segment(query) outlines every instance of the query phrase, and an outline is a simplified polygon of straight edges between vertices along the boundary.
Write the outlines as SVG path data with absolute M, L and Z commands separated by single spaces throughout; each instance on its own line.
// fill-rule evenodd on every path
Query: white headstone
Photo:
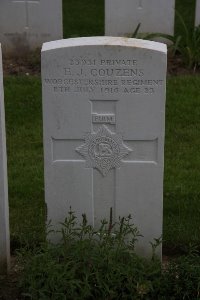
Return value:
M 125 36 L 133 34 L 139 23 L 141 24 L 139 31 L 141 33 L 161 33 L 173 35 L 174 33 L 174 16 L 175 0 L 111 0 L 105 0 L 105 35 L 118 36 Z
M 6 146 L 5 123 L 4 104 L 3 81 L 2 61 L 1 50 L 1 43 L 0 46 L 0 274 L 5 273 L 9 267 L 10 255 L 10 251 L 9 228 L 9 218 L 8 199 L 8 195 L 7 174 L 7 163 Z
M 2 44 L 3 51 L 5 50 L 6 53 L 10 53 L 10 52 L 18 54 L 22 51 L 34 50 L 35 49 L 42 46 L 43 42 L 55 40 L 62 38 L 63 34 L 62 23 L 62 0 L 0 0 L 0 40 Z
M 134 39 L 107 37 L 94 37 L 63 40 L 44 44 L 42 52 L 43 108 L 44 130 L 45 186 L 48 219 L 54 224 L 63 221 L 71 207 L 76 212 L 77 218 L 81 218 L 82 213 L 86 213 L 89 223 L 97 227 L 105 217 L 109 221 L 110 208 L 112 208 L 114 220 L 118 220 L 118 216 L 125 216 L 132 215 L 135 223 L 144 237 L 138 242 L 138 252 L 143 255 L 149 255 L 151 251 L 149 242 L 162 235 L 163 162 L 164 139 L 165 93 L 166 63 L 166 48 L 164 44 Z
M 195 26 L 199 26 L 200 24 L 200 0 L 196 0 L 196 11 L 195 22 Z

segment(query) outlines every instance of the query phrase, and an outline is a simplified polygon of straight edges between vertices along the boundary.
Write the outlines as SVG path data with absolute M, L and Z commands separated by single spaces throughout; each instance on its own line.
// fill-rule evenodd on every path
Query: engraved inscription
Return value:
M 94 113 L 93 115 L 92 113 L 92 122 L 95 123 L 103 123 L 112 124 L 112 125 L 116 123 L 115 116 L 114 114 L 98 114 Z
M 165 81 L 161 78 L 155 78 L 155 74 L 147 74 L 144 63 L 134 58 L 130 59 L 116 59 L 96 58 L 92 59 L 88 57 L 72 57 L 68 59 L 64 66 L 60 70 L 60 75 L 53 78 L 44 78 L 44 84 L 50 87 L 54 93 L 97 93 L 109 95 L 113 95 L 119 93 L 127 95 L 131 94 L 134 95 L 155 95 L 162 87 Z
M 84 157 L 86 161 L 86 166 L 98 169 L 103 176 L 106 176 L 110 169 L 115 168 L 119 168 L 121 163 L 122 158 L 128 155 L 132 150 L 127 146 L 123 142 L 122 136 L 118 134 L 112 132 L 104 125 L 95 133 L 87 133 L 85 140 L 85 144 L 81 145 L 82 146 L 76 148 L 76 151 Z

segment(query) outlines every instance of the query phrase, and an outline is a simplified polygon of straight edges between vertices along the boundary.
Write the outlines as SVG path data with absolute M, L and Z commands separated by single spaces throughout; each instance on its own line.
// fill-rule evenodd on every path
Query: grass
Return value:
M 44 224 L 44 207 L 43 174 L 42 128 L 41 99 L 41 86 L 39 78 L 8 77 L 4 82 L 5 86 L 7 138 L 8 162 L 9 191 L 10 211 L 11 235 L 11 242 L 16 247 L 19 243 L 23 243 L 28 241 L 35 242 L 41 234 Z
M 63 0 L 63 11 L 64 23 L 63 21 L 64 29 L 64 37 L 67 38 L 71 37 L 90 36 L 99 36 L 104 35 L 104 0 Z
M 175 7 L 176 9 L 180 14 L 183 18 L 189 31 L 191 32 L 192 31 L 194 26 L 194 22 L 195 10 L 196 0 L 176 0 L 176 4 Z M 175 32 L 180 34 L 182 32 L 182 28 L 180 20 L 176 16 L 175 23 Z
M 173 77 L 169 79 L 167 93 L 166 122 L 166 133 L 165 156 L 165 177 L 164 200 L 164 239 L 172 244 L 186 244 L 190 242 L 200 242 L 199 237 L 200 223 L 199 219 L 200 205 L 200 188 L 199 184 L 200 180 L 200 158 L 199 154 L 200 142 L 199 134 L 200 130 L 200 95 L 198 92 L 200 81 L 200 76 L 187 76 L 183 77 Z

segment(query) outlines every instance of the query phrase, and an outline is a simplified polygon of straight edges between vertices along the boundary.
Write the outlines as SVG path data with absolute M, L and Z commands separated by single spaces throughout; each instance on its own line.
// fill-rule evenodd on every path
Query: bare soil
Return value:
M 13 57 L 9 56 L 4 56 L 3 59 L 3 67 L 4 75 L 22 75 L 26 76 L 33 75 L 40 75 L 41 68 L 40 63 L 40 51 L 38 50 L 27 54 L 22 55 L 24 56 L 17 56 Z
M 26 76 L 33 75 L 40 75 L 41 71 L 40 52 L 39 50 L 33 52 L 28 54 L 24 54 L 23 57 L 19 56 L 11 57 L 3 57 L 3 63 L 4 75 L 22 75 Z M 195 70 L 191 69 L 187 69 L 183 64 L 179 56 L 173 57 L 169 52 L 168 59 L 168 75 L 189 75 L 196 74 L 196 73 L 200 74 L 200 68 L 199 68 Z

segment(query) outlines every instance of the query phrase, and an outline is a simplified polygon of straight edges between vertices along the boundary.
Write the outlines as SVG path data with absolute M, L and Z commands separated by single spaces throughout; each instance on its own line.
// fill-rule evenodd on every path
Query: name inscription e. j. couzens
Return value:
M 122 93 L 126 95 L 130 94 L 141 95 L 146 95 L 157 94 L 163 86 L 163 79 L 154 77 L 154 74 L 145 74 L 147 73 L 144 67 L 137 59 L 128 59 L 124 60 L 120 59 L 89 59 L 86 57 L 73 57 L 68 60 L 65 67 L 63 65 L 63 73 L 52 78 L 48 77 L 44 78 L 44 84 L 52 88 L 52 92 L 59 94 L 60 93 L 88 93 L 113 94 Z

